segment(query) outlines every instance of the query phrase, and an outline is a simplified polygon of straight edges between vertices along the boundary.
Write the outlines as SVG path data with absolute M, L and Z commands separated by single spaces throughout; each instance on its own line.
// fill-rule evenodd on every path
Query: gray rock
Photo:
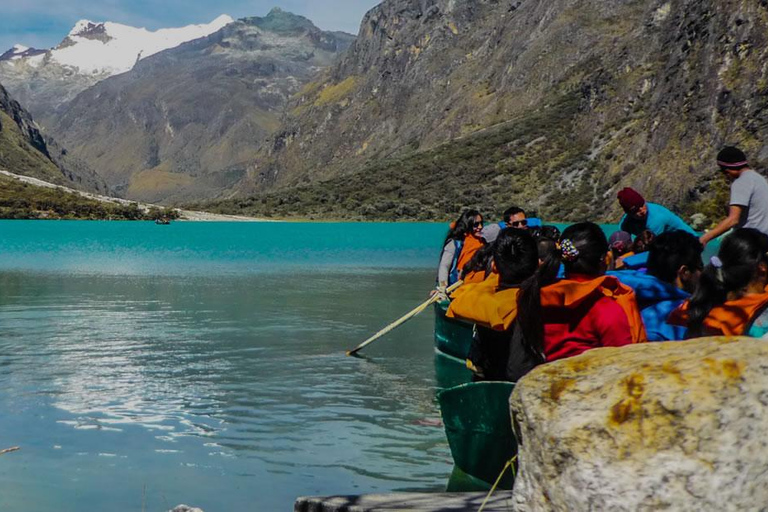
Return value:
M 511 398 L 511 410 L 520 439 L 519 470 L 513 493 L 517 511 L 657 510 L 693 511 L 710 510 L 759 510 L 768 502 L 768 342 L 745 338 L 710 338 L 681 342 L 639 344 L 628 347 L 591 350 L 580 356 L 539 367 L 518 383 Z

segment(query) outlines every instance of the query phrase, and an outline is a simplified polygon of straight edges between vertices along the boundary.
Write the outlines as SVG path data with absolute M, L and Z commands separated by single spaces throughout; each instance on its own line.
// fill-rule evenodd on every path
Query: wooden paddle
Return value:
M 413 318 L 428 308 L 432 304 L 440 300 L 440 294 L 436 293 L 426 301 L 408 313 L 379 331 L 375 334 L 353 349 L 345 353 L 349 356 L 353 356 L 354 355 L 365 347 Z M 463 281 L 459 281 L 445 289 L 445 293 L 447 294 L 455 290 L 464 283 Z

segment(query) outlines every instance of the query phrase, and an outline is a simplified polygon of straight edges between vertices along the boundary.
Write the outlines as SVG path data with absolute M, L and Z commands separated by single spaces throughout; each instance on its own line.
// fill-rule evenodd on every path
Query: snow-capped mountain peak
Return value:
M 45 51 L 27 47 L 20 44 L 15 44 L 12 48 L 8 50 L 4 53 L 0 54 L 0 61 L 20 60 L 21 58 L 37 55 L 45 52 Z
M 50 50 L 50 62 L 76 69 L 83 74 L 110 76 L 129 71 L 140 60 L 159 52 L 211 34 L 234 21 L 229 15 L 221 15 L 210 23 L 176 28 L 161 29 L 153 31 L 112 22 L 96 22 L 85 19 L 78 21 L 59 45 Z M 0 56 L 0 60 L 15 60 L 29 56 L 29 48 L 22 52 L 20 44 Z M 42 64 L 42 58 L 29 61 L 33 67 Z M 35 55 L 39 55 L 42 51 L 35 50 Z

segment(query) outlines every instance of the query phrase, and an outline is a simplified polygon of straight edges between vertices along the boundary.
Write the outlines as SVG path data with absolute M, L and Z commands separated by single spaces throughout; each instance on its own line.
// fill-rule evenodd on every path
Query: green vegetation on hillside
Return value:
M 22 182 L 0 174 L 0 219 L 72 219 L 95 220 L 153 220 L 160 217 L 177 218 L 178 214 L 175 210 L 157 209 L 144 213 L 137 204 L 126 205 L 102 202 L 56 188 L 41 187 Z
M 60 169 L 42 153 L 31 145 L 12 118 L 0 109 L 0 168 L 12 169 L 15 173 L 36 178 L 53 183 L 62 184 L 66 181 Z
M 540 213 L 552 218 L 567 220 L 587 215 L 596 198 L 591 181 L 582 178 L 591 164 L 583 155 L 588 154 L 589 140 L 580 136 L 573 124 L 579 109 L 579 99 L 571 95 L 526 117 L 506 123 L 432 149 L 378 162 L 353 173 L 326 181 L 284 190 L 277 190 L 253 197 L 200 204 L 194 207 L 220 213 L 285 218 L 326 218 L 360 220 L 442 220 L 454 217 L 462 208 L 475 206 L 488 215 L 499 215 L 510 203 L 541 207 Z M 544 183 L 554 175 L 563 175 L 562 186 L 556 189 L 545 188 Z

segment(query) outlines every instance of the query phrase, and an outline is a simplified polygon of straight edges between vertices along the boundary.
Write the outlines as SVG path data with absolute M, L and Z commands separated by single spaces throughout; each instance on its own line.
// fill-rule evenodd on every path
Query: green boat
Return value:
M 472 341 L 473 331 L 473 324 L 457 320 L 446 318 L 446 314 L 450 301 L 443 301 L 435 304 L 435 345 L 438 353 L 458 361 L 463 365 L 467 359 Z
M 512 428 L 509 409 L 509 400 L 514 384 L 507 382 L 477 382 L 458 386 L 445 390 L 438 394 L 438 398 L 446 434 L 454 461 L 455 466 L 447 487 L 447 492 L 459 492 L 480 491 L 490 489 L 501 473 L 505 466 L 517 453 L 517 445 Z M 507 469 L 497 489 L 512 489 L 515 475 L 511 469 Z

